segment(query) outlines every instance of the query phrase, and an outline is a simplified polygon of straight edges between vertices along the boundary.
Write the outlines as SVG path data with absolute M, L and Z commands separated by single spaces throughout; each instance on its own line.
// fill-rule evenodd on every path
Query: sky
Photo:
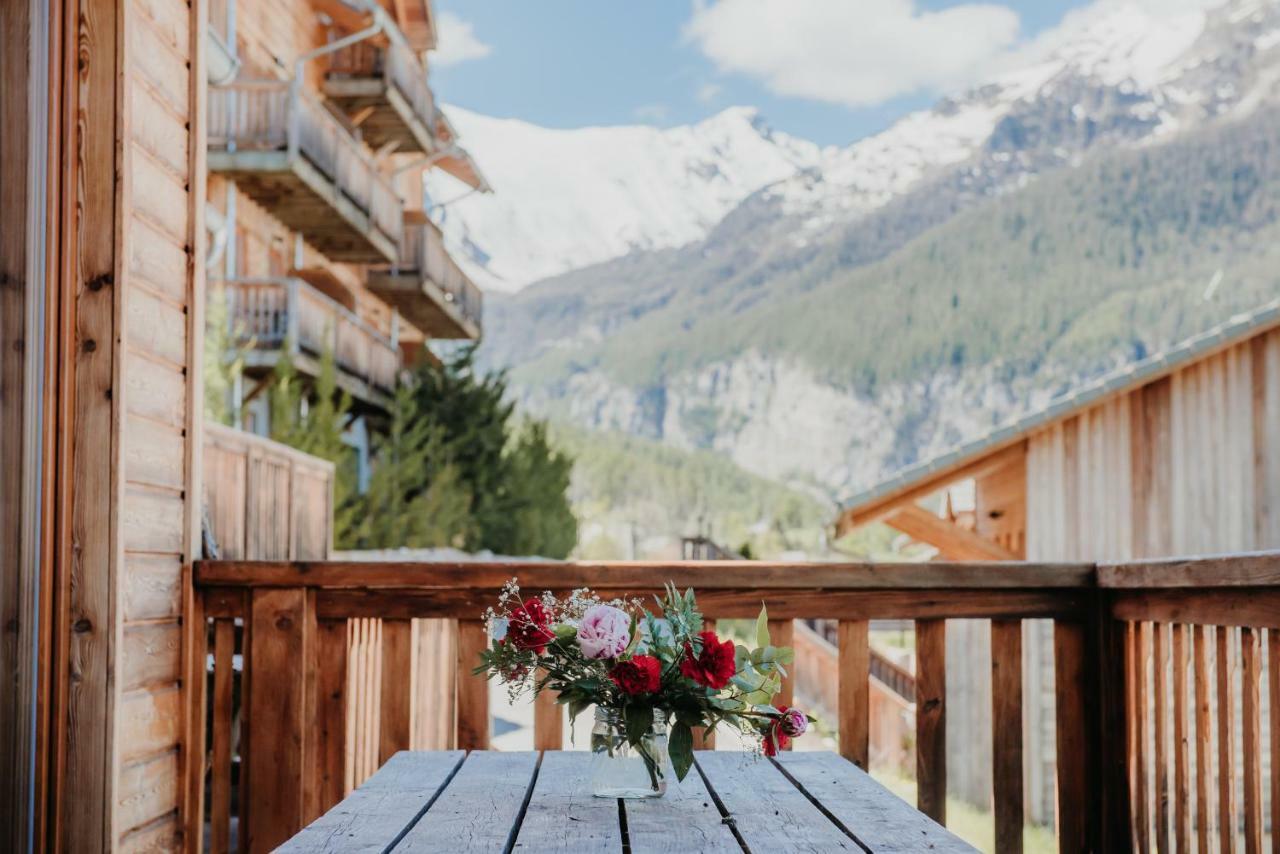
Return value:
M 897 118 L 983 77 L 1036 37 L 1045 37 L 1074 9 L 1118 0 L 1005 0 L 1001 2 L 946 2 L 942 0 L 469 0 L 436 0 L 441 45 L 430 60 L 432 85 L 443 101 L 486 114 L 560 128 L 623 124 L 648 124 L 666 127 L 696 122 L 731 106 L 752 105 L 777 129 L 825 145 L 844 145 L 887 127 Z

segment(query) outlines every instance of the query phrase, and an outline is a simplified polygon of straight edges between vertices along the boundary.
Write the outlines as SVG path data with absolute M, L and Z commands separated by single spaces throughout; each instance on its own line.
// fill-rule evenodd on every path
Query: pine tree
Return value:
M 207 420 L 226 425 L 232 424 L 233 409 L 231 397 L 236 380 L 243 370 L 245 348 L 240 344 L 238 331 L 232 329 L 228 319 L 225 287 L 215 286 L 209 290 L 206 305 L 204 347 L 202 367 L 204 395 L 204 415 Z

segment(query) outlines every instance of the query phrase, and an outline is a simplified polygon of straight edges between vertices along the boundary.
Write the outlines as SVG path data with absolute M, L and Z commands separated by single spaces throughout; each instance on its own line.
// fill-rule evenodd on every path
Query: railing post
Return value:
M 249 690 L 247 719 L 252 727 L 254 753 L 247 791 L 241 797 L 253 806 L 249 814 L 248 846 L 251 851 L 273 850 L 305 826 L 307 814 L 305 790 L 310 751 L 315 749 L 315 709 L 310 690 L 314 685 L 316 629 L 315 593 L 304 588 L 262 588 L 253 590 L 250 619 L 250 663 L 255 672 Z
M 838 715 L 839 747 L 841 755 L 864 770 L 869 770 L 869 724 L 870 692 L 869 673 L 870 667 L 869 622 L 865 620 L 841 620 L 838 625 Z
M 379 741 L 379 764 L 385 764 L 397 751 L 410 749 L 414 674 L 413 675 L 412 621 L 407 619 L 383 619 L 382 660 Z
M 471 670 L 478 665 L 480 653 L 488 647 L 488 637 L 485 623 L 480 620 L 459 619 L 458 624 L 457 663 L 456 725 L 457 731 L 456 748 L 469 750 L 488 749 L 490 744 L 489 686 L 486 677 L 473 675 Z
M 300 324 L 299 318 L 300 306 L 300 281 L 296 278 L 289 278 L 287 282 L 286 295 L 286 322 L 285 339 L 292 355 L 296 355 L 300 344 L 299 338 Z
M 916 707 L 917 805 L 919 810 L 940 823 L 946 824 L 946 619 L 916 619 Z
M 347 737 L 348 671 L 348 628 L 346 620 L 326 620 L 318 622 L 316 650 L 317 667 L 316 685 L 317 748 L 314 753 L 318 783 L 316 789 L 318 800 L 309 811 L 317 815 L 325 812 L 345 796 Z

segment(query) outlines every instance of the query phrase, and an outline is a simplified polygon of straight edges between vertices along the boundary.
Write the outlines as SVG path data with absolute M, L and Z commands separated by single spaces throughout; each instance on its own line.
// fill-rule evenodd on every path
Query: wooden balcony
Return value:
M 401 200 L 375 163 L 372 156 L 325 107 L 302 88 L 287 81 L 237 81 L 226 85 L 209 87 L 208 169 L 236 180 L 238 187 L 330 258 L 346 262 L 381 263 L 396 261 L 403 227 Z
M 327 351 L 332 352 L 339 371 L 338 382 L 356 401 L 384 409 L 393 394 L 400 365 L 400 353 L 394 342 L 337 302 L 298 278 L 228 280 L 221 283 L 226 290 L 229 327 L 241 346 L 249 347 L 245 355 L 245 370 L 250 376 L 269 373 L 287 347 L 299 373 L 315 378 L 319 373 L 321 356 Z
M 445 249 L 441 232 L 433 223 L 425 222 L 419 225 L 407 225 L 401 241 L 398 262 L 393 266 L 370 269 L 368 281 L 369 289 L 399 310 L 401 314 L 430 337 L 449 339 L 478 339 L 482 333 L 483 293 L 461 269 Z
M 392 38 L 384 47 L 367 41 L 356 43 L 331 54 L 323 89 L 325 96 L 344 111 L 371 147 L 378 149 L 393 143 L 397 152 L 430 152 L 438 148 L 435 136 L 436 110 L 433 95 L 427 83 L 425 68 L 408 48 Z
M 1086 563 L 772 564 L 750 562 L 602 563 L 479 563 L 201 562 L 195 568 L 197 661 L 212 651 L 208 764 L 192 766 L 209 793 L 212 851 L 226 851 L 236 826 L 242 851 L 268 851 L 322 813 L 401 747 L 484 749 L 490 747 L 489 683 L 470 672 L 488 637 L 480 615 L 513 575 L 526 593 L 591 586 L 605 597 L 658 594 L 664 582 L 695 587 L 706 618 L 749 618 L 767 601 L 773 637 L 790 646 L 795 619 L 837 620 L 837 715 L 840 753 L 867 768 L 872 669 L 869 620 L 914 620 L 916 665 L 908 686 L 915 696 L 914 745 L 919 810 L 945 823 L 947 780 L 947 620 L 990 620 L 991 732 L 996 851 L 1022 850 L 1024 671 L 1023 637 L 1029 620 L 1052 621 L 1053 664 L 1043 677 L 1055 698 L 1058 843 L 1064 851 L 1188 850 L 1192 840 L 1223 839 L 1222 850 L 1262 850 L 1266 791 L 1277 804 L 1276 772 L 1264 777 L 1267 743 L 1274 761 L 1280 741 L 1280 715 L 1262 711 L 1280 700 L 1280 552 L 1193 560 L 1103 565 Z M 535 705 L 535 748 L 562 748 L 560 711 L 545 697 Z M 789 683 L 776 702 L 792 703 Z M 1263 680 L 1264 628 L 1269 663 Z

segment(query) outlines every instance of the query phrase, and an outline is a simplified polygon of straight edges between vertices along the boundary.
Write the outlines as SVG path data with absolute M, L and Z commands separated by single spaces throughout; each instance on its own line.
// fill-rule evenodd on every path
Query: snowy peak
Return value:
M 448 113 L 471 151 L 482 165 L 496 192 L 492 196 L 472 197 L 445 209 L 440 222 L 451 245 L 462 248 L 459 260 L 483 288 L 511 291 L 533 281 L 642 250 L 677 247 L 701 238 L 748 194 L 819 162 L 819 147 L 772 130 L 753 108 L 732 108 L 691 126 L 662 129 L 645 126 L 591 127 L 572 130 L 548 129 L 517 120 L 495 119 L 454 107 Z M 437 200 L 458 194 L 445 178 L 431 177 L 427 191 Z

